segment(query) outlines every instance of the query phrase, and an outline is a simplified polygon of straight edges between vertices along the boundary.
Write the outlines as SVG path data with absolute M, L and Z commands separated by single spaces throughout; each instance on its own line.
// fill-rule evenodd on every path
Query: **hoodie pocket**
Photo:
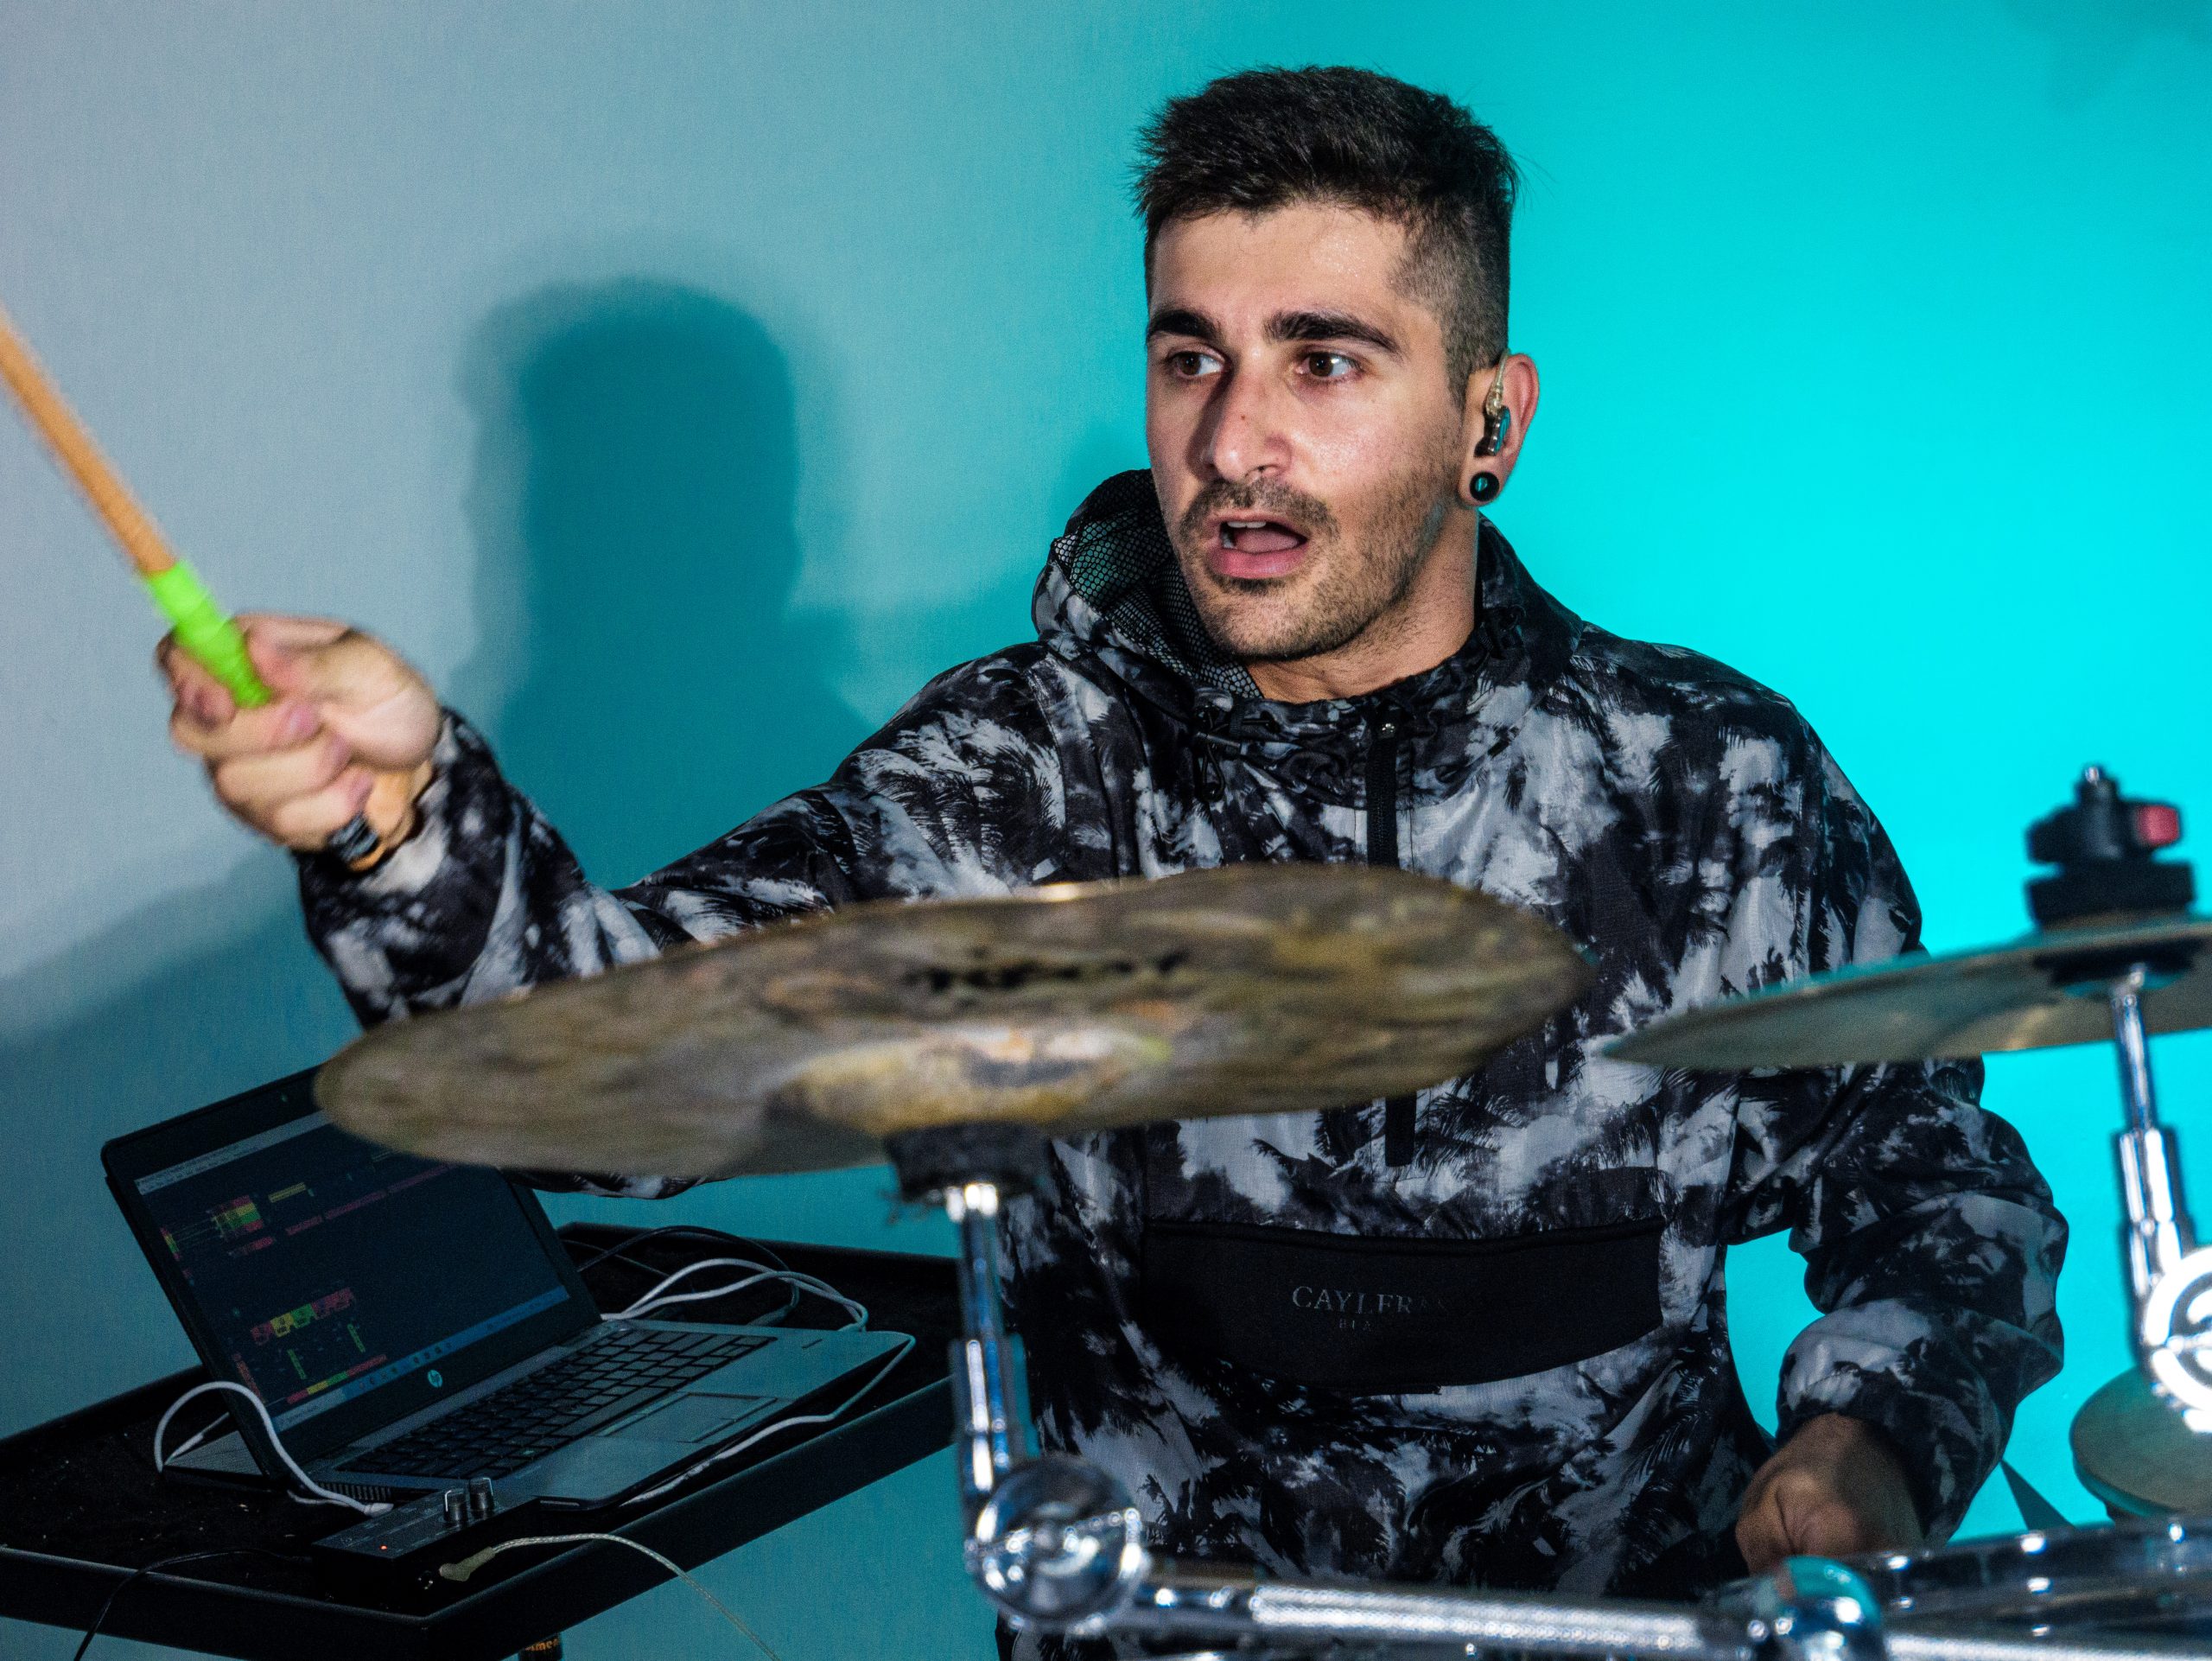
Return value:
M 1662 1323 L 1658 1260 L 1664 1219 L 1651 1216 L 1480 1239 L 1378 1238 L 1269 1225 L 1147 1220 L 1141 1265 L 1146 1325 L 1166 1350 L 1192 1360 L 1211 1359 L 1292 1384 L 1351 1393 L 1410 1393 L 1519 1377 L 1587 1359 L 1642 1338 Z

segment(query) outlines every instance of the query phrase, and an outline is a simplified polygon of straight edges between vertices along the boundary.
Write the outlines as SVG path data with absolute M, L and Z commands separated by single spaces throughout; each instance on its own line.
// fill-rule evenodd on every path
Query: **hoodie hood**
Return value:
M 1195 686 L 1211 688 L 1234 698 L 1261 698 L 1259 689 L 1242 664 L 1223 652 L 1206 633 L 1181 573 L 1147 469 L 1116 474 L 1096 487 L 1077 509 L 1062 534 L 1053 541 L 1035 593 L 1032 612 L 1041 641 L 1056 650 L 1090 648 L 1141 660 Z

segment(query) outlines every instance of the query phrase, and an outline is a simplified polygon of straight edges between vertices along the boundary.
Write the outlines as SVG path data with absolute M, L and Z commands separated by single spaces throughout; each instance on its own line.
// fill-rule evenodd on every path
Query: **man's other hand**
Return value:
M 1764 1574 L 1789 1556 L 1841 1556 L 1918 1547 L 1925 1537 L 1903 1467 L 1886 1437 L 1866 1423 L 1831 1413 L 1808 1421 L 1756 1473 L 1747 1490 L 1736 1527 L 1737 1542 L 1751 1573 Z
M 266 615 L 240 617 L 253 663 L 276 699 L 258 708 L 243 710 L 215 678 L 165 638 L 156 655 L 175 697 L 169 729 L 178 748 L 205 760 L 215 793 L 232 815 L 272 842 L 302 852 L 320 850 L 335 831 L 359 814 L 388 845 L 402 839 L 413 824 L 413 803 L 431 775 L 430 756 L 442 719 L 435 695 L 423 677 L 384 644 L 340 622 Z

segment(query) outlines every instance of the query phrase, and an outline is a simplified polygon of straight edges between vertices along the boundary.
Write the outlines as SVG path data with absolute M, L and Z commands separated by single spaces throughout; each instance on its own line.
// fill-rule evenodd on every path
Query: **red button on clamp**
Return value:
M 2145 848 L 2158 849 L 2172 845 L 2179 841 L 2181 835 L 2180 819 L 2177 809 L 2169 804 L 2135 804 L 2133 809 L 2133 830 L 2138 842 Z

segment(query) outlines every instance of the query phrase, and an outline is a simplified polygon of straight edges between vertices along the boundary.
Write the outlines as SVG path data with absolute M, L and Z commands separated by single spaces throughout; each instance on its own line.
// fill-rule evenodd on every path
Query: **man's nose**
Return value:
M 1281 473 L 1288 464 L 1290 450 L 1280 400 L 1263 377 L 1231 371 L 1217 394 L 1207 446 L 1207 460 L 1212 471 L 1224 479 L 1240 482 L 1264 473 Z

